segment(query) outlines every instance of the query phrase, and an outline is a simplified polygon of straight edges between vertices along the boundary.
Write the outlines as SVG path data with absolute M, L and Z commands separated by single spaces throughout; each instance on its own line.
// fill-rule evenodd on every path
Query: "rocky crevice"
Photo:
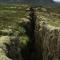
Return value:
M 24 27 L 26 31 L 26 35 L 27 34 L 29 38 L 29 42 L 28 42 L 26 47 L 25 45 L 22 49 L 20 45 L 19 46 L 20 43 L 17 43 L 15 46 L 16 40 L 15 42 L 16 38 L 16 36 L 13 40 L 13 42 L 10 41 L 10 38 L 8 38 L 8 40 L 9 41 L 8 45 L 6 44 L 7 42 L 5 43 L 5 47 L 8 51 L 8 52 L 12 52 L 10 54 L 8 53 L 7 52 L 7 56 L 5 54 L 5 53 L 3 50 L 4 54 L 1 55 L 4 55 L 4 58 L 6 56 L 6 58 L 6 60 L 10 60 L 9 58 L 11 58 L 11 60 L 55 60 L 60 60 L 60 28 L 58 27 L 53 26 L 49 25 L 46 21 L 41 20 L 43 19 L 38 20 L 40 19 L 36 19 L 36 17 L 34 13 L 36 11 L 31 12 L 33 11 L 30 11 L 30 17 L 29 21 L 27 18 L 27 22 L 24 17 L 22 21 L 19 21 L 21 22 L 17 24 L 21 25 L 23 22 L 23 27 Z M 5 36 L 3 36 L 0 40 L 4 40 L 7 39 L 7 37 L 8 37 L 10 36 L 5 37 Z M 11 54 L 14 50 L 16 52 L 14 53 L 11 55 Z M 14 42 L 14 46 L 12 45 Z M 17 39 L 18 41 L 19 42 L 19 39 Z M 3 39 L 2 39 L 3 37 L 5 38 Z M 18 54 L 19 57 L 17 57 Z M 3 44 L 4 46 L 4 41 Z M 1 48 L 0 50 L 1 52 Z M 13 56 L 14 54 L 14 58 Z M 8 50 L 9 49 L 11 50 Z M 8 56 L 9 55 L 11 56 Z

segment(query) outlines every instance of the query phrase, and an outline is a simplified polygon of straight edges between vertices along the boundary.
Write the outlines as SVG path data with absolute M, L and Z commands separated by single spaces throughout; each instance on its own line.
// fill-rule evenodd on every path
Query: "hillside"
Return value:
M 40 9 L 40 14 L 38 11 L 38 18 L 39 18 L 36 22 L 36 28 L 35 33 L 36 39 L 36 43 L 37 49 L 36 47 L 37 53 L 37 60 L 41 60 L 39 59 L 44 60 L 50 60 L 48 59 L 53 60 L 59 60 L 60 58 L 59 59 L 60 52 L 59 54 L 60 45 L 60 41 L 59 43 L 60 39 L 60 13 L 58 13 L 54 12 L 54 9 L 53 12 L 50 10 L 49 11 L 45 8 L 42 9 Z M 41 10 L 42 10 L 42 11 L 41 12 Z M 42 58 L 41 59 L 41 57 L 42 57 Z
M 16 4 L 20 3 L 18 4 L 22 3 L 25 4 L 38 5 L 38 6 L 41 5 L 54 7 L 58 6 L 56 7 L 60 6 L 60 4 L 53 2 L 53 0 L 0 0 L 0 4 L 7 4 L 5 3 L 9 4 L 12 3 L 10 4 L 18 3 Z
M 13 4 L 11 5 L 0 5 L 0 60 L 32 60 L 36 58 L 36 60 L 41 60 L 39 59 L 44 60 L 49 60 L 49 57 L 55 60 L 59 60 L 59 56 L 60 42 L 59 44 L 60 36 L 60 11 L 58 7 L 58 9 L 50 7 L 38 6 L 40 7 L 35 7 L 36 11 L 37 18 L 35 22 L 36 23 L 35 26 L 34 35 L 33 32 L 31 33 L 31 29 L 33 31 L 33 28 L 31 26 L 33 25 L 29 19 L 30 18 L 29 16 L 29 12 L 25 10 L 29 9 L 30 6 L 26 5 L 17 5 Z M 35 39 L 35 44 L 37 45 L 33 46 L 34 45 L 31 43 L 33 39 L 31 39 L 35 36 L 36 36 Z M 36 50 L 36 52 L 32 47 L 32 45 Z M 30 35 L 33 34 L 32 36 Z M 36 55 L 37 53 L 37 57 Z

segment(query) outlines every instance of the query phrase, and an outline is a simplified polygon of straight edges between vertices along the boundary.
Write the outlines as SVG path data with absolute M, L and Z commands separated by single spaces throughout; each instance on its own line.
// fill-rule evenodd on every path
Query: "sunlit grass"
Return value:
M 10 34 L 7 32 L 2 32 L 1 30 L 6 30 L 4 29 L 8 30 L 11 29 L 13 33 L 12 36 L 14 36 L 18 34 L 21 36 L 20 41 L 21 39 L 21 43 L 25 45 L 26 44 L 27 44 L 28 39 L 29 41 L 28 37 L 28 35 L 27 37 L 25 32 L 27 31 L 23 28 L 25 27 L 22 27 L 22 24 L 17 25 L 19 24 L 17 22 L 21 20 L 19 19 L 27 16 L 26 13 L 26 11 L 25 11 L 27 7 L 27 5 L 0 5 L 0 32 L 0 36 L 4 36 L 4 35 L 8 36 Z M 9 29 L 9 27 L 10 27 L 10 28 Z M 16 33 L 17 32 L 19 33 Z
M 50 14 L 46 12 L 39 12 L 39 16 L 40 20 L 47 21 L 48 23 L 49 24 L 56 27 L 60 27 L 60 14 L 55 12 L 50 12 Z

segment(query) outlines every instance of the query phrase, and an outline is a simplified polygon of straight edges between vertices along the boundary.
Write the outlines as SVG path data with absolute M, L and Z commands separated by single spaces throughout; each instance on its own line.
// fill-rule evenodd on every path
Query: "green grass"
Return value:
M 60 27 L 60 12 L 59 14 L 57 9 L 56 13 L 54 9 L 54 11 L 50 10 L 52 11 L 49 10 L 49 14 L 46 10 L 46 12 L 42 11 L 39 10 L 39 18 L 42 18 L 40 19 L 48 22 L 48 24 L 49 24 L 56 27 Z M 52 9 L 53 9 L 53 8 L 52 7 Z
M 22 27 L 23 24 L 22 23 L 20 24 L 17 23 L 21 20 L 19 19 L 22 18 L 27 17 L 26 8 L 29 6 L 25 5 L 17 5 L 13 4 L 15 5 L 0 5 L 0 32 L 0 36 L 5 36 L 3 35 L 8 36 L 9 34 L 10 33 L 5 32 L 7 33 L 1 31 L 2 30 L 8 29 L 6 30 L 12 29 L 12 32 L 14 33 L 10 34 L 12 36 L 14 36 L 18 34 L 20 35 L 21 39 L 21 44 L 26 45 L 28 40 L 29 40 L 28 37 L 25 32 L 27 31 L 23 28 L 25 27 Z M 10 25 L 11 28 L 9 28 Z
M 13 23 L 14 26 L 15 22 L 16 21 L 17 21 L 21 18 L 26 17 L 26 14 L 25 9 L 28 8 L 23 6 L 23 5 L 0 5 L 0 24 L 1 24 L 5 25 L 7 22 L 7 25 L 11 25 Z M 11 7 L 12 7 L 12 8 L 11 9 Z

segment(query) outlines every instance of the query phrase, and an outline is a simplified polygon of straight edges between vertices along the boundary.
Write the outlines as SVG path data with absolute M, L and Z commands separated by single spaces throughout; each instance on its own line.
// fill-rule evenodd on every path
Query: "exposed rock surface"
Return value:
M 59 59 L 60 56 L 60 52 L 59 54 L 60 50 L 59 52 L 60 48 L 60 28 L 58 27 L 52 26 L 47 23 L 44 21 L 38 21 L 40 20 L 36 21 L 36 31 L 35 29 L 36 42 L 37 56 L 37 60 L 41 60 L 39 59 L 46 60 L 60 60 L 60 57 Z M 41 59 L 41 57 L 42 57 L 42 58 Z

